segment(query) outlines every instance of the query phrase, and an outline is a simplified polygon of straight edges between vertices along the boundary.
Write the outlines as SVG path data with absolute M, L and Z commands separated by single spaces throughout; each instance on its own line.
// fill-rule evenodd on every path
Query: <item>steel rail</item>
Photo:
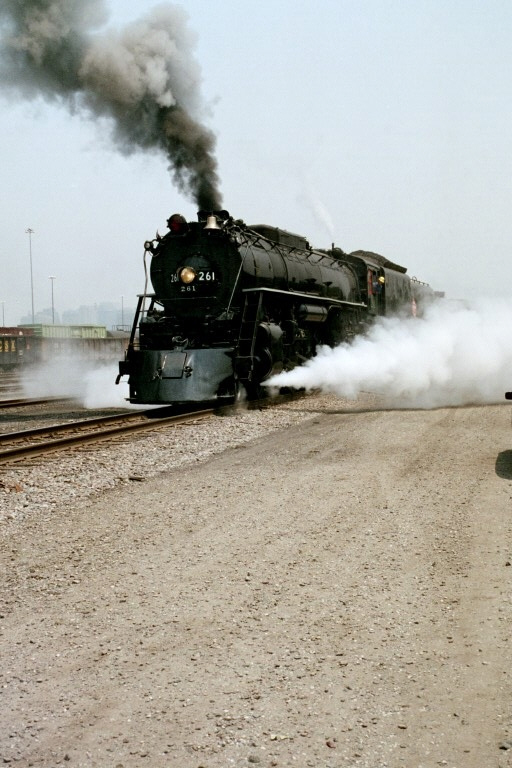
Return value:
M 0 451 L 0 465 L 18 462 L 25 458 L 40 456 L 52 452 L 77 447 L 86 443 L 103 441 L 138 431 L 148 431 L 197 419 L 201 420 L 212 415 L 236 411 L 238 406 L 233 404 L 198 410 L 194 410 L 169 416 L 157 416 L 159 410 L 167 411 L 168 406 L 105 416 L 35 428 L 12 433 L 0 433 L 0 446 L 15 443 L 20 444 Z M 247 402 L 242 408 L 246 407 L 250 410 L 263 409 L 304 397 L 304 392 L 294 392 L 260 400 Z M 26 444 L 28 440 L 40 438 L 50 436 L 49 440 Z M 67 436 L 54 438 L 55 434 L 65 434 L 67 431 L 76 433 Z
M 138 431 L 148 431 L 196 419 L 200 420 L 208 417 L 215 413 L 215 409 L 210 409 L 171 416 L 162 417 L 129 423 L 76 434 L 27 445 L 18 445 L 0 452 L 0 465 L 19 461 L 24 458 L 40 456 L 49 453 L 75 447 L 92 442 L 98 442 Z M 90 426 L 95 422 L 98 427 L 100 422 L 106 420 L 111 422 L 117 420 L 113 417 L 101 417 L 97 419 L 92 419 L 80 422 L 73 422 L 32 431 L 28 430 L 17 433 L 12 433 L 8 436 L 13 440 L 21 441 L 26 439 L 30 432 L 46 433 L 50 434 L 55 431 L 76 430 Z M 1 435 L 2 441 L 6 444 L 8 435 Z M 126 418 L 134 420 L 131 413 Z
M 140 421 L 153 411 L 133 411 L 130 413 L 117 413 L 104 416 L 79 419 L 73 421 L 54 424 L 46 426 L 31 428 L 10 433 L 5 432 L 0 434 L 0 445 L 20 441 L 25 441 L 34 437 L 44 437 L 44 435 L 51 435 L 73 431 L 73 429 L 84 429 L 91 427 L 130 421 L 131 420 L 136 420 Z
M 4 399 L 0 399 L 0 408 L 8 408 L 21 407 L 33 405 L 37 405 L 62 402 L 69 402 L 73 400 L 69 398 L 47 398 L 24 398 Z

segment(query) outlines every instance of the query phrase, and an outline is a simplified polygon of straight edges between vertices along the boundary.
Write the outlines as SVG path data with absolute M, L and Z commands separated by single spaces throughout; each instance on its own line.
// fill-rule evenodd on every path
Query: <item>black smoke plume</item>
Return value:
M 142 19 L 129 25 L 120 32 L 111 30 L 102 31 L 107 15 L 103 0 L 0 0 L 0 89 L 30 99 L 41 98 L 63 104 L 73 113 L 84 112 L 93 117 L 111 118 L 113 141 L 125 155 L 138 150 L 159 150 L 165 152 L 174 181 L 182 192 L 193 198 L 199 207 L 209 210 L 221 208 L 216 161 L 214 156 L 215 136 L 200 123 L 201 105 L 199 95 L 200 71 L 191 53 L 195 41 L 186 24 L 186 16 L 181 9 L 170 5 L 159 6 Z

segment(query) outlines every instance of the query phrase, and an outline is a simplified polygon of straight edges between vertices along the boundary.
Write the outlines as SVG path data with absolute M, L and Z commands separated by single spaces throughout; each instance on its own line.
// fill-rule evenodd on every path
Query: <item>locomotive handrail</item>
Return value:
M 303 247 L 296 245 L 291 245 L 284 243 L 280 243 L 257 232 L 249 228 L 243 232 L 249 242 L 250 239 L 252 245 L 257 247 L 263 244 L 270 250 L 274 250 L 283 257 L 299 256 L 312 251 L 311 247 Z
M 239 269 L 236 278 L 234 282 L 233 287 L 227 306 L 226 311 L 229 312 L 231 307 L 232 302 L 235 294 L 236 288 L 239 282 L 245 260 L 251 251 L 250 245 L 248 241 L 245 242 L 246 251 L 241 259 Z

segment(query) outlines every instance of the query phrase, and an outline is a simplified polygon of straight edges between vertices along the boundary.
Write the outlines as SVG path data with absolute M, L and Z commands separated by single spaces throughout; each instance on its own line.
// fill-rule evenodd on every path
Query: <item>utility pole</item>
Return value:
M 52 324 L 55 324 L 54 317 L 54 280 L 57 278 L 54 276 L 49 276 L 49 280 L 51 281 L 51 297 L 52 317 Z
M 32 259 L 32 246 L 31 244 L 32 234 L 34 234 L 34 230 L 28 227 L 25 231 L 29 236 L 29 247 L 30 269 L 31 295 L 31 304 L 32 324 L 35 324 L 34 301 L 33 276 Z

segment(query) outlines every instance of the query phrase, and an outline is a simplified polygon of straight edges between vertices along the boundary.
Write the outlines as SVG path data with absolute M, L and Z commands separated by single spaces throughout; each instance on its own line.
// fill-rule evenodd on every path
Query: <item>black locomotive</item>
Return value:
M 312 357 L 318 345 L 336 345 L 361 332 L 373 317 L 406 310 L 414 313 L 433 292 L 428 286 L 408 277 L 405 269 L 374 253 L 359 251 L 348 254 L 333 246 L 330 250 L 312 249 L 305 238 L 267 225 L 248 226 L 232 218 L 227 211 L 198 212 L 198 222 L 188 222 L 178 213 L 168 219 L 169 232 L 145 243 L 145 256 L 151 256 L 150 278 L 155 293 L 147 293 L 147 267 L 145 293 L 140 295 L 125 360 L 119 363 L 118 383 L 122 375 L 129 375 L 129 400 L 134 403 L 158 404 L 167 403 L 231 402 L 244 390 L 250 398 L 258 395 L 262 383 L 275 373 L 288 370 Z

